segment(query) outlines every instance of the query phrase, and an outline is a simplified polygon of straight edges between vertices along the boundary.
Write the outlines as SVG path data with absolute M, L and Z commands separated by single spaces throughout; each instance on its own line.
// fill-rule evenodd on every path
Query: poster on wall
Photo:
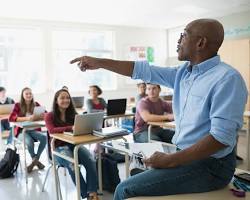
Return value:
M 129 60 L 138 61 L 146 60 L 150 63 L 153 63 L 154 61 L 154 49 L 153 47 L 139 46 L 131 46 L 129 47 L 128 58 Z
M 127 46 L 125 52 L 126 50 L 125 56 L 126 54 L 126 59 L 132 61 L 148 61 L 151 65 L 155 61 L 154 52 L 154 48 L 150 46 L 143 46 L 129 45 L 131 46 Z M 131 84 L 135 84 L 139 81 L 137 80 L 132 80 L 131 78 L 127 78 L 126 81 L 126 83 Z M 139 82 L 141 82 L 140 80 Z

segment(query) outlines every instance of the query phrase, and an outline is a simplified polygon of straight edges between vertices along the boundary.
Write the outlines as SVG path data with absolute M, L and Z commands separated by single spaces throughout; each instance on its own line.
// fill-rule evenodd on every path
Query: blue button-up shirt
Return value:
M 213 155 L 211 156 L 218 158 L 223 157 L 232 152 L 232 151 L 236 144 L 237 131 L 241 128 L 243 121 L 243 114 L 247 98 L 247 90 L 244 81 L 239 72 L 230 66 L 220 61 L 220 56 L 215 56 L 197 65 L 190 67 L 190 62 L 185 62 L 184 64 L 177 67 L 164 67 L 150 66 L 147 61 L 139 62 L 135 62 L 132 78 L 135 79 L 141 79 L 147 82 L 163 85 L 174 89 L 173 100 L 173 109 L 175 118 L 176 126 L 175 134 L 172 140 L 173 144 L 176 144 L 179 149 L 184 149 L 196 143 L 206 136 L 210 134 L 218 141 L 227 146 Z

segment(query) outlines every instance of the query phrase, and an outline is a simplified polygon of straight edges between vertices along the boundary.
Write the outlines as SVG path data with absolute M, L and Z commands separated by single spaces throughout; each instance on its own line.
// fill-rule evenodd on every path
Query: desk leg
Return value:
M 247 161 L 247 170 L 250 170 L 250 161 L 249 157 L 250 151 L 250 134 L 249 136 L 250 132 L 250 117 L 247 117 L 247 128 L 246 132 L 247 136 L 247 155 L 246 153 L 247 157 L 246 159 Z
M 101 148 L 98 148 L 98 177 L 99 191 L 101 193 L 103 193 L 102 177 L 102 169 L 101 154 Z
M 56 199 L 59 200 L 59 192 L 58 188 L 59 190 L 58 176 L 56 167 L 55 156 L 53 153 L 53 152 L 55 149 L 55 140 L 56 139 L 52 138 L 51 145 L 52 158 L 52 162 L 54 174 L 54 178 L 56 189 Z
M 11 134 L 12 134 L 13 142 L 14 147 L 16 147 L 16 142 L 15 131 L 14 133 L 15 129 L 15 126 L 14 125 L 10 128 L 12 129 Z M 20 163 L 21 163 L 21 162 L 20 161 Z
M 129 157 L 128 153 L 125 153 L 125 161 L 126 175 L 126 180 L 129 176 Z
M 74 160 L 75 176 L 76 185 L 77 193 L 77 200 L 81 200 L 80 182 L 80 175 L 79 162 L 78 155 L 78 151 L 81 146 L 82 145 L 76 145 L 74 149 Z
M 152 129 L 152 125 L 149 125 L 148 130 L 148 142 L 151 142 L 151 135 Z
M 26 152 L 26 143 L 25 139 L 26 129 L 24 128 L 22 132 L 23 136 L 23 143 L 24 157 L 24 166 L 25 170 L 24 168 L 25 175 L 25 179 L 27 185 L 28 183 L 27 171 L 27 167 Z

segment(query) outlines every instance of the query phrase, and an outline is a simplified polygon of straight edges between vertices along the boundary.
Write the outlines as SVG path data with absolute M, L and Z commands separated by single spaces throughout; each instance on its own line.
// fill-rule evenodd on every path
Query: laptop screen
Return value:
M 107 115 L 114 115 L 125 114 L 126 109 L 126 105 L 127 99 L 110 99 L 112 100 L 108 100 L 107 113 Z

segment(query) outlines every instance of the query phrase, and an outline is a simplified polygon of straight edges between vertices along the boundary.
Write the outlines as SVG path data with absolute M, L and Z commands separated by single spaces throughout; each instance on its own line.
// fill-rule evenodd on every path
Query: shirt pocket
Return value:
M 204 99 L 206 99 L 202 96 L 201 96 L 194 94 L 190 94 L 190 97 L 188 102 L 191 107 L 197 107 L 201 106 L 204 102 Z
M 204 106 L 204 100 L 205 98 L 203 97 L 191 94 L 190 94 L 188 98 L 188 99 L 184 113 L 185 119 L 186 120 L 184 120 L 186 124 L 190 124 L 196 123 L 201 120 L 202 116 L 203 118 Z

